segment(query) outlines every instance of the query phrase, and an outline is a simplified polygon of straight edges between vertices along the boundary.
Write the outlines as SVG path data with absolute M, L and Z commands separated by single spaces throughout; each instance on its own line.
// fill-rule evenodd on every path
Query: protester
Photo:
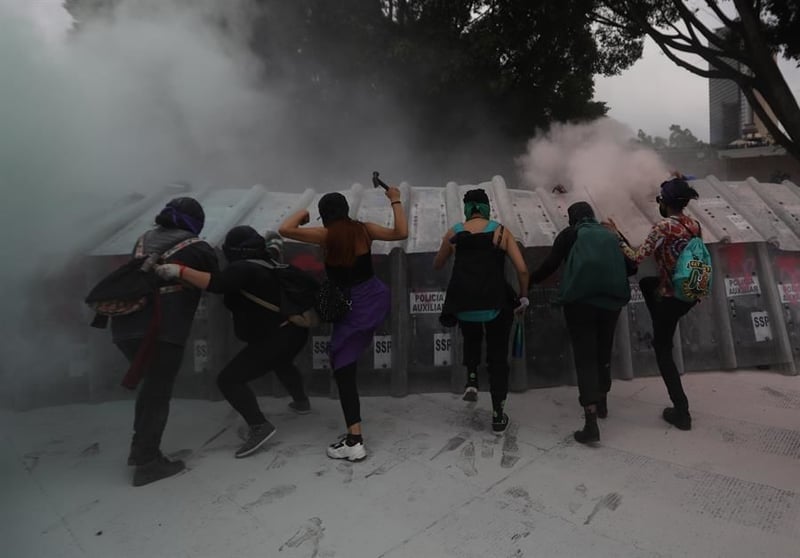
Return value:
M 696 302 L 687 302 L 676 298 L 672 282 L 677 260 L 683 249 L 693 237 L 702 235 L 699 223 L 682 212 L 691 200 L 699 198 L 698 192 L 679 176 L 661 184 L 660 193 L 656 200 L 662 219 L 653 226 L 643 244 L 637 249 L 632 248 L 621 235 L 619 242 L 626 255 L 637 263 L 652 254 L 658 267 L 659 277 L 646 277 L 640 280 L 640 288 L 651 316 L 653 328 L 653 344 L 658 366 L 674 407 L 664 409 L 662 415 L 664 420 L 682 430 L 691 430 L 691 421 L 688 400 L 683 389 L 679 372 L 672 356 L 673 338 L 680 318 L 691 310 Z M 605 225 L 619 234 L 616 224 L 610 218 Z
M 264 445 L 276 432 L 275 426 L 266 419 L 248 382 L 274 371 L 293 399 L 288 406 L 300 414 L 310 412 L 310 402 L 304 390 L 302 376 L 292 361 L 307 342 L 308 329 L 289 322 L 286 316 L 265 306 L 264 301 L 278 308 L 281 302 L 281 285 L 277 273 L 281 266 L 281 242 L 275 233 L 268 231 L 269 243 L 250 226 L 236 226 L 227 233 L 222 249 L 229 264 L 224 270 L 210 273 L 179 264 L 168 264 L 157 266 L 156 271 L 162 278 L 181 281 L 203 290 L 224 295 L 224 304 L 232 313 L 235 336 L 246 344 L 218 375 L 217 385 L 228 402 L 245 420 L 249 428 L 248 436 L 245 442 L 235 453 L 235 457 L 242 458 L 251 455 Z
M 520 295 L 526 295 L 528 288 L 528 271 L 513 234 L 497 222 L 490 219 L 490 206 L 487 194 L 481 188 L 467 191 L 463 198 L 465 222 L 455 225 L 446 232 L 433 264 L 435 270 L 442 268 L 454 253 L 454 265 L 440 319 L 444 325 L 459 325 L 463 338 L 463 360 L 468 376 L 463 399 L 469 401 L 477 400 L 478 386 L 477 370 L 481 360 L 481 345 L 486 337 L 486 356 L 493 412 L 492 427 L 495 433 L 504 433 L 509 420 L 505 410 L 510 369 L 508 359 L 509 340 L 514 314 L 523 312 L 529 304 L 527 296 L 517 296 L 505 279 L 505 263 L 507 255 L 516 269 Z
M 134 431 L 127 464 L 136 466 L 133 481 L 133 486 L 141 486 L 176 474 L 185 468 L 183 461 L 167 459 L 160 451 L 161 439 L 167 422 L 172 391 L 183 358 L 184 348 L 200 298 L 200 291 L 172 282 L 166 282 L 161 288 L 157 298 L 140 310 L 130 314 L 114 317 L 111 322 L 112 340 L 132 365 L 129 375 L 137 379 L 129 387 L 134 387 L 141 376 L 141 382 L 135 405 Z M 197 238 L 203 227 L 205 216 L 201 206 L 194 198 L 182 197 L 171 200 L 154 219 L 157 227 L 145 233 L 138 241 L 133 254 L 161 254 L 173 252 L 165 261 L 178 262 L 209 272 L 217 270 L 216 256 L 212 248 Z
M 408 233 L 406 215 L 400 199 L 400 191 L 393 187 L 385 190 L 393 211 L 394 228 L 388 228 L 369 222 L 360 222 L 349 217 L 349 206 L 345 197 L 339 193 L 327 193 L 319 200 L 318 207 L 323 226 L 301 227 L 309 222 L 309 213 L 305 208 L 288 217 L 278 231 L 284 237 L 321 246 L 324 252 L 324 260 L 328 281 L 336 288 L 345 293 L 350 303 L 350 308 L 339 321 L 334 322 L 330 346 L 330 359 L 348 432 L 326 450 L 330 458 L 357 461 L 366 458 L 366 450 L 363 442 L 359 398 L 356 378 L 357 360 L 364 350 L 371 345 L 375 330 L 385 319 L 389 313 L 391 298 L 389 288 L 373 274 L 371 245 L 374 240 L 393 241 L 405 239 Z
M 540 265 L 531 275 L 531 282 L 538 283 L 552 275 L 563 262 L 559 299 L 562 304 L 572 347 L 579 389 L 579 402 L 584 410 L 585 423 L 583 429 L 574 432 L 575 440 L 584 444 L 600 441 L 597 417 L 606 418 L 608 414 L 607 395 L 611 387 L 611 357 L 615 328 L 621 309 L 630 300 L 630 288 L 627 276 L 635 272 L 635 266 L 626 266 L 626 259 L 619 247 L 617 237 L 597 222 L 593 209 L 588 203 L 582 201 L 572 204 L 568 209 L 569 225 L 556 236 L 551 251 Z

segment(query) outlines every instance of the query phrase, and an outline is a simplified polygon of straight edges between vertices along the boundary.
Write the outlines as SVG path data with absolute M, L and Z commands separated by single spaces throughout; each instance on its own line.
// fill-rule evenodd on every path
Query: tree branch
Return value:
M 774 121 L 771 115 L 767 112 L 762 103 L 755 94 L 755 91 L 751 88 L 742 87 L 741 90 L 753 110 L 759 117 L 775 141 L 786 148 L 790 152 L 797 156 L 800 152 L 796 147 L 794 149 L 789 146 L 795 143 L 785 134 L 781 131 L 779 126 Z
M 728 58 L 747 66 L 750 67 L 750 60 L 745 57 L 738 56 L 734 53 L 712 49 L 693 41 L 687 37 L 682 36 L 684 42 L 678 41 L 675 37 L 663 33 L 651 27 L 645 30 L 663 50 L 665 46 L 688 54 L 696 54 L 711 64 L 724 70 L 723 66 L 730 68 L 730 64 L 722 59 Z
M 687 28 L 692 29 L 696 28 L 709 43 L 721 50 L 725 49 L 727 45 L 719 35 L 710 29 L 700 21 L 694 13 L 680 0 L 673 0 L 673 2 L 687 27 Z
M 733 29 L 739 26 L 737 22 L 728 18 L 720 8 L 717 0 L 706 0 L 706 4 L 714 13 L 727 28 Z M 673 0 L 673 3 L 678 4 L 682 4 L 681 0 Z

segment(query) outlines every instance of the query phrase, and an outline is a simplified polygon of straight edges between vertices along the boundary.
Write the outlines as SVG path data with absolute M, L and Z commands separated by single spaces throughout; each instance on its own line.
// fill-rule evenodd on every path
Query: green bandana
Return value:
M 464 214 L 466 219 L 470 218 L 476 210 L 480 213 L 481 217 L 488 220 L 490 217 L 490 208 L 489 204 L 470 201 L 464 203 Z

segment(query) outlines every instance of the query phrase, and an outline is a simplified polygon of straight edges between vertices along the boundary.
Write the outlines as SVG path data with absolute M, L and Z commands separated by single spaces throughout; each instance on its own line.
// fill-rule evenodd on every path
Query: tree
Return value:
M 637 135 L 637 140 L 632 140 L 637 143 L 655 150 L 661 150 L 667 148 L 667 141 L 665 138 L 658 136 L 651 136 L 645 133 L 643 130 L 639 129 Z
M 669 136 L 669 147 L 682 149 L 698 147 L 703 145 L 693 134 L 688 128 L 684 129 L 677 124 L 672 124 L 669 128 L 670 133 Z
M 262 62 L 266 80 L 287 90 L 298 128 L 307 128 L 322 139 L 330 135 L 320 128 L 325 123 L 376 123 L 387 120 L 385 110 L 393 110 L 425 142 L 446 150 L 461 138 L 492 133 L 521 142 L 554 121 L 582 121 L 605 115 L 605 104 L 594 101 L 593 75 L 618 73 L 641 56 L 641 39 L 611 28 L 595 26 L 592 21 L 596 0 L 398 0 L 253 0 L 259 14 L 251 19 L 252 35 L 250 46 Z M 132 0 L 68 0 L 70 10 L 111 5 Z
M 703 142 L 699 141 L 688 128 L 682 128 L 677 124 L 672 124 L 669 128 L 670 133 L 668 138 L 657 136 L 650 136 L 640 129 L 638 130 L 636 142 L 640 144 L 657 150 L 672 149 L 683 149 L 700 148 L 704 146 Z
M 614 29 L 630 38 L 649 36 L 674 63 L 702 77 L 728 79 L 736 83 L 755 112 L 763 122 L 774 139 L 796 158 L 800 160 L 800 107 L 777 65 L 775 56 L 779 53 L 790 60 L 800 60 L 800 0 L 731 0 L 736 13 L 729 16 L 723 8 L 723 0 L 706 0 L 702 3 L 718 22 L 720 27 L 716 30 L 701 20 L 701 11 L 681 0 L 598 0 L 594 16 L 598 24 Z M 706 68 L 686 60 L 686 54 L 700 57 L 710 65 Z

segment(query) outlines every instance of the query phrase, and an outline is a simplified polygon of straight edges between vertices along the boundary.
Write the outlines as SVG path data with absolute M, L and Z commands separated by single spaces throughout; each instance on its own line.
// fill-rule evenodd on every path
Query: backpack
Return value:
M 171 285 L 160 287 L 162 281 L 152 269 L 158 262 L 166 260 L 185 247 L 201 241 L 195 237 L 184 240 L 161 254 L 154 253 L 149 255 L 144 254 L 144 239 L 142 235 L 137 242 L 133 258 L 100 280 L 91 290 L 85 299 L 85 303 L 98 315 L 93 323 L 97 327 L 105 327 L 108 317 L 124 316 L 141 310 L 147 305 L 152 295 L 180 291 L 183 285 Z
M 247 291 L 241 290 L 241 294 L 253 302 L 267 309 L 285 316 L 288 322 L 298 327 L 313 328 L 320 324 L 320 319 L 315 309 L 316 301 L 320 286 L 317 280 L 309 274 L 291 265 L 278 263 L 270 261 L 250 259 L 249 262 L 257 264 L 270 270 L 277 275 L 280 287 L 280 300 L 279 305 L 274 305 Z
M 628 281 L 629 269 L 619 244 L 618 237 L 596 221 L 583 221 L 575 226 L 576 232 L 576 239 L 569 251 L 562 274 L 559 299 L 563 303 L 586 303 L 605 308 L 622 308 L 630 299 L 630 285 Z
M 352 302 L 347 292 L 329 280 L 327 278 L 321 285 L 315 301 L 315 308 L 318 315 L 323 322 L 335 323 L 341 321 L 352 308 Z
M 675 298 L 687 302 L 697 302 L 709 294 L 711 290 L 712 280 L 712 263 L 710 254 L 699 234 L 695 235 L 682 223 L 680 224 L 693 236 L 680 253 L 676 263 L 675 269 L 671 277 Z

